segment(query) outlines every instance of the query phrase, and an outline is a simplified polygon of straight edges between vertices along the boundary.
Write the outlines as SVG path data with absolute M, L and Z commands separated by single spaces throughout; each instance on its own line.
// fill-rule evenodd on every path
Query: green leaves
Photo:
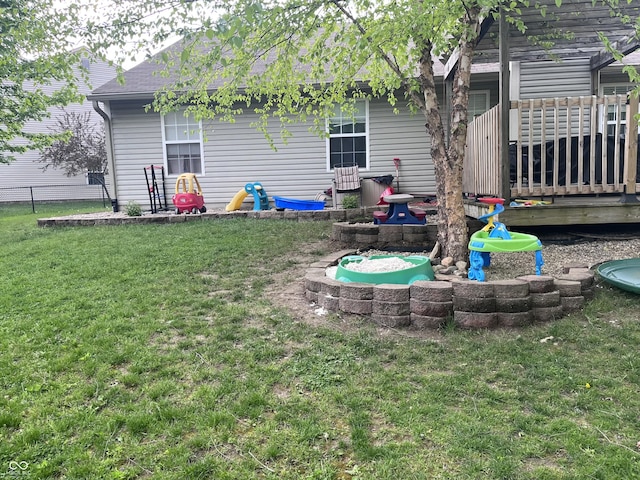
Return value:
M 0 163 L 7 163 L 14 159 L 13 154 L 44 147 L 52 143 L 56 139 L 52 135 L 27 133 L 24 126 L 30 121 L 39 121 L 48 116 L 48 108 L 56 106 L 63 106 L 71 102 L 80 100 L 76 85 L 82 75 L 77 67 L 80 61 L 80 50 L 72 51 L 73 32 L 77 25 L 76 7 L 54 8 L 47 0 L 9 0 L 2 3 L 2 10 L 0 14 Z
M 234 48 L 239 49 L 243 46 L 244 41 L 242 37 L 238 36 L 232 36 L 229 41 L 230 45 Z
M 190 50 L 185 48 L 186 49 L 182 50 L 180 57 L 181 62 L 185 63 L 189 60 L 190 56 Z

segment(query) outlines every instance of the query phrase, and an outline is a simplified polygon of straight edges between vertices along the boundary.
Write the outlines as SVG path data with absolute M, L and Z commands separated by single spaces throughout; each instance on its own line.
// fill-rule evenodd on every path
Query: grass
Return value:
M 392 331 L 381 334 L 364 321 L 331 317 L 314 326 L 292 316 L 267 293 L 276 275 L 285 277 L 309 243 L 326 239 L 331 224 L 241 219 L 176 224 L 54 229 L 37 229 L 34 215 L 1 215 L 0 224 L 2 286 L 0 302 L 0 478 L 59 479 L 511 479 L 588 479 L 639 478 L 640 359 L 637 354 L 640 332 L 637 296 L 603 288 L 583 313 L 549 324 L 513 331 L 464 332 L 449 327 L 435 336 L 414 336 Z M 311 257 L 322 255 L 325 243 L 315 244 Z
M 4 203 L 0 203 L 0 217 L 6 221 L 10 217 L 19 217 L 22 222 L 30 216 L 34 218 L 40 218 L 62 214 L 68 214 L 98 211 L 112 211 L 111 205 L 105 206 L 109 201 L 95 200 L 97 201 L 74 201 L 44 202 L 46 203 L 37 202 L 33 205 L 26 202 Z

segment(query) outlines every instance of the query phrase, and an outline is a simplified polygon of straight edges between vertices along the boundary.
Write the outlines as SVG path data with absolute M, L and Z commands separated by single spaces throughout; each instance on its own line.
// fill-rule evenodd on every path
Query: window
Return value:
M 327 143 L 328 169 L 331 170 L 335 167 L 342 167 L 357 166 L 361 169 L 367 169 L 369 156 L 368 147 L 368 102 L 364 100 L 357 100 L 352 108 L 338 108 L 333 116 L 328 119 L 327 124 L 329 136 Z
M 487 91 L 470 91 L 469 95 L 468 114 L 468 121 L 470 122 L 477 117 L 481 115 L 489 110 L 490 101 L 489 100 L 490 93 L 487 89 Z
M 608 105 L 606 115 L 606 135 L 615 135 L 618 109 L 616 105 Z M 635 85 L 629 84 L 618 84 L 616 85 L 603 85 L 602 90 L 602 95 L 626 95 L 628 91 L 633 89 Z M 626 128 L 626 102 L 624 102 L 620 114 L 620 134 L 624 136 Z
M 185 115 L 185 110 L 181 110 L 168 113 L 162 117 L 162 124 L 165 160 L 167 175 L 178 175 L 184 173 L 193 173 L 200 174 L 204 173 L 203 164 L 201 129 L 201 124 L 195 120 L 192 115 Z
M 104 173 L 100 172 L 88 172 L 87 175 L 87 181 L 88 185 L 104 185 L 105 183 L 105 177 Z

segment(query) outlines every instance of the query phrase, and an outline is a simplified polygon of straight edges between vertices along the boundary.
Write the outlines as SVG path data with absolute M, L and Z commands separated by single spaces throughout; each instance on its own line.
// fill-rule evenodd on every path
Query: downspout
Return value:
M 115 164 L 112 129 L 112 123 L 109 114 L 100 107 L 99 102 L 94 100 L 92 103 L 94 110 L 103 118 L 105 125 L 106 148 L 107 154 L 108 174 L 109 183 L 111 186 L 113 195 L 112 195 L 111 200 L 113 212 L 118 212 L 119 210 L 117 195 L 117 190 L 115 170 Z

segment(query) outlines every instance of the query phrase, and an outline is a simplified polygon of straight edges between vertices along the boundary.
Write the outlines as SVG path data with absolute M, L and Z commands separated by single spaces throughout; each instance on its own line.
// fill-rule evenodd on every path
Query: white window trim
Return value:
M 325 131 L 327 132 L 327 136 L 325 144 L 326 156 L 326 171 L 330 173 L 334 171 L 331 167 L 330 156 L 330 139 L 333 138 L 345 137 L 364 136 L 366 144 L 366 167 L 358 169 L 361 171 L 368 171 L 370 168 L 370 140 L 369 133 L 370 129 L 369 114 L 369 99 L 357 99 L 365 102 L 365 130 L 364 134 L 335 134 L 331 135 L 329 132 L 329 118 L 325 118 Z
M 609 125 L 617 125 L 617 120 L 608 121 L 608 112 L 604 110 L 603 106 L 601 104 L 598 113 L 599 111 L 599 120 L 600 132 L 606 135 Z M 615 82 L 613 83 L 602 83 L 599 87 L 598 92 L 601 97 L 605 95 L 604 90 L 610 88 L 615 88 L 620 87 L 625 88 L 629 91 L 635 88 L 635 84 L 624 82 Z M 626 131 L 626 126 L 627 122 L 626 118 L 620 118 L 620 124 L 622 131 Z
M 161 131 L 162 137 L 163 159 L 165 172 L 169 178 L 177 178 L 180 174 L 169 174 L 167 152 L 166 145 L 177 144 L 194 143 L 194 141 L 166 141 L 165 122 L 165 115 L 161 115 Z M 205 160 L 204 155 L 202 122 L 201 119 L 198 123 L 198 140 L 200 147 L 201 169 L 201 173 L 198 173 L 199 176 L 205 176 Z M 181 108 L 175 112 L 184 115 L 186 108 Z
M 483 113 L 486 113 L 490 108 L 490 90 L 486 89 L 488 90 L 470 90 L 469 92 L 469 96 L 474 95 L 484 95 L 485 97 L 485 108 Z

